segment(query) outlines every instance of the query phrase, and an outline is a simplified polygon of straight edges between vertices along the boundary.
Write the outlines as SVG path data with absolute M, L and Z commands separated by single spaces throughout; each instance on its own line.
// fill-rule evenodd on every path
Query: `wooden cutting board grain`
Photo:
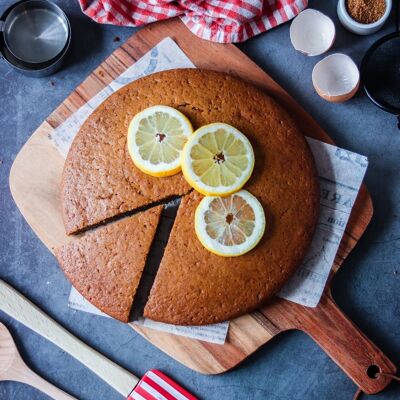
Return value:
M 10 175 L 10 189 L 17 205 L 29 224 L 50 251 L 69 240 L 64 231 L 59 195 L 61 175 L 64 161 L 50 139 L 53 130 L 67 118 L 165 37 L 172 37 L 197 67 L 227 72 L 240 77 L 262 88 L 284 106 L 297 121 L 307 135 L 329 143 L 333 142 L 317 123 L 275 82 L 259 67 L 233 45 L 217 44 L 199 39 L 188 31 L 178 18 L 150 25 L 136 33 L 97 68 L 43 123 L 33 134 L 16 157 Z M 282 299 L 275 299 L 261 309 L 231 321 L 226 345 L 218 345 L 173 335 L 134 325 L 132 327 L 157 347 L 188 367 L 205 374 L 217 374 L 231 369 L 279 333 L 291 329 L 299 329 L 310 335 L 321 347 L 364 392 L 372 394 L 383 390 L 390 382 L 390 378 L 382 375 L 377 378 L 370 377 L 373 364 L 383 372 L 394 373 L 396 369 L 391 362 L 336 306 L 330 292 L 330 280 L 363 234 L 373 214 L 371 198 L 366 188 L 362 186 L 353 210 L 337 255 L 331 275 L 319 305 L 315 308 L 307 308 Z

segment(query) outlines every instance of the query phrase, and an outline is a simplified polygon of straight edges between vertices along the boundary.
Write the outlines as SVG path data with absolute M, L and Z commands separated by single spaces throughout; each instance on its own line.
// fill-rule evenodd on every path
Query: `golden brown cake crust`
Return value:
M 146 107 L 158 104 L 169 105 L 182 111 L 191 121 L 195 129 L 210 122 L 223 122 L 233 125 L 244 133 L 254 146 L 256 164 L 253 176 L 245 187 L 259 199 L 264 206 L 267 222 L 266 234 L 257 247 L 247 254 L 236 258 L 224 258 L 212 254 L 202 247 L 194 232 L 194 211 L 202 196 L 194 192 L 183 199 L 158 273 L 145 310 L 145 316 L 163 322 L 186 325 L 206 324 L 229 319 L 254 309 L 271 297 L 290 276 L 303 258 L 312 238 L 318 214 L 319 205 L 318 183 L 313 158 L 303 135 L 287 113 L 262 91 L 229 75 L 208 71 L 187 69 L 161 72 L 139 80 L 125 87 L 110 97 L 87 120 L 75 139 L 65 164 L 62 185 L 62 200 L 65 228 L 70 234 L 130 210 L 147 205 L 173 195 L 182 195 L 190 190 L 181 173 L 169 178 L 153 178 L 142 173 L 133 165 L 126 148 L 127 127 L 132 117 Z M 115 308 L 114 290 L 110 290 L 101 297 L 107 309 L 122 319 L 126 317 L 126 305 L 123 312 Z M 125 251 L 114 237 L 114 250 L 123 257 Z M 75 279 L 76 269 L 71 266 L 70 279 Z M 82 287 L 87 289 L 90 280 L 82 279 Z M 106 278 L 89 275 L 96 282 Z M 124 281 L 121 276 L 121 285 L 130 285 L 131 281 Z M 79 261 L 86 253 L 82 251 Z
M 257 197 L 264 207 L 267 224 L 266 233 L 256 248 L 241 257 L 226 258 L 215 255 L 206 250 L 197 239 L 194 228 L 194 212 L 202 196 L 194 192 L 183 198 L 171 235 L 145 310 L 145 316 L 158 321 L 183 325 L 200 325 L 230 319 L 256 308 L 273 295 L 291 275 L 302 260 L 313 236 L 319 209 L 319 186 L 313 157 L 303 135 L 287 113 L 263 92 L 246 83 L 228 75 L 207 71 L 185 70 L 153 75 L 147 82 L 159 82 L 162 88 L 165 80 L 179 88 L 179 95 L 174 92 L 167 104 L 178 108 L 189 117 L 195 128 L 213 122 L 224 122 L 235 126 L 249 138 L 255 151 L 255 170 L 245 188 Z
M 72 284 L 85 298 L 102 311 L 114 318 L 127 323 L 133 301 L 158 224 L 162 209 L 162 205 L 146 211 L 100 227 L 65 245 L 56 251 L 56 256 L 63 271 Z

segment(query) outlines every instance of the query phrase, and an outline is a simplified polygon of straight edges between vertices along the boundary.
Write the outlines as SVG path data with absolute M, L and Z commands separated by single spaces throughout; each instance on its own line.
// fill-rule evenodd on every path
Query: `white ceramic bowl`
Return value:
M 346 8 L 346 0 L 338 0 L 337 13 L 340 21 L 345 28 L 354 33 L 361 35 L 368 35 L 377 32 L 384 25 L 390 14 L 392 6 L 392 0 L 386 0 L 386 9 L 384 14 L 379 20 L 375 22 L 370 24 L 366 24 L 360 23 L 354 20 L 349 14 Z

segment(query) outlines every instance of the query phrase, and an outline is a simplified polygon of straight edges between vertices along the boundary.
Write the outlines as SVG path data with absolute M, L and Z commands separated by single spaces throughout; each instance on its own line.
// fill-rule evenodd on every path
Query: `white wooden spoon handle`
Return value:
M 127 397 L 136 385 L 139 379 L 90 347 L 77 338 L 56 322 L 4 281 L 0 280 L 0 309 L 67 352 L 91 370 L 122 395 Z

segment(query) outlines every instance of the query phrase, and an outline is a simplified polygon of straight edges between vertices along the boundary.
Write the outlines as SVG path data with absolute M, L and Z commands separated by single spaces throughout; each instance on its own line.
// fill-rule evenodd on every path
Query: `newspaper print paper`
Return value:
M 358 193 L 368 165 L 368 161 L 366 157 L 313 139 L 307 138 L 310 147 L 315 159 L 320 181 L 320 212 L 317 226 L 311 246 L 302 264 L 287 284 L 281 289 L 279 296 L 305 306 L 314 307 L 318 305 L 346 227 L 350 214 Z

